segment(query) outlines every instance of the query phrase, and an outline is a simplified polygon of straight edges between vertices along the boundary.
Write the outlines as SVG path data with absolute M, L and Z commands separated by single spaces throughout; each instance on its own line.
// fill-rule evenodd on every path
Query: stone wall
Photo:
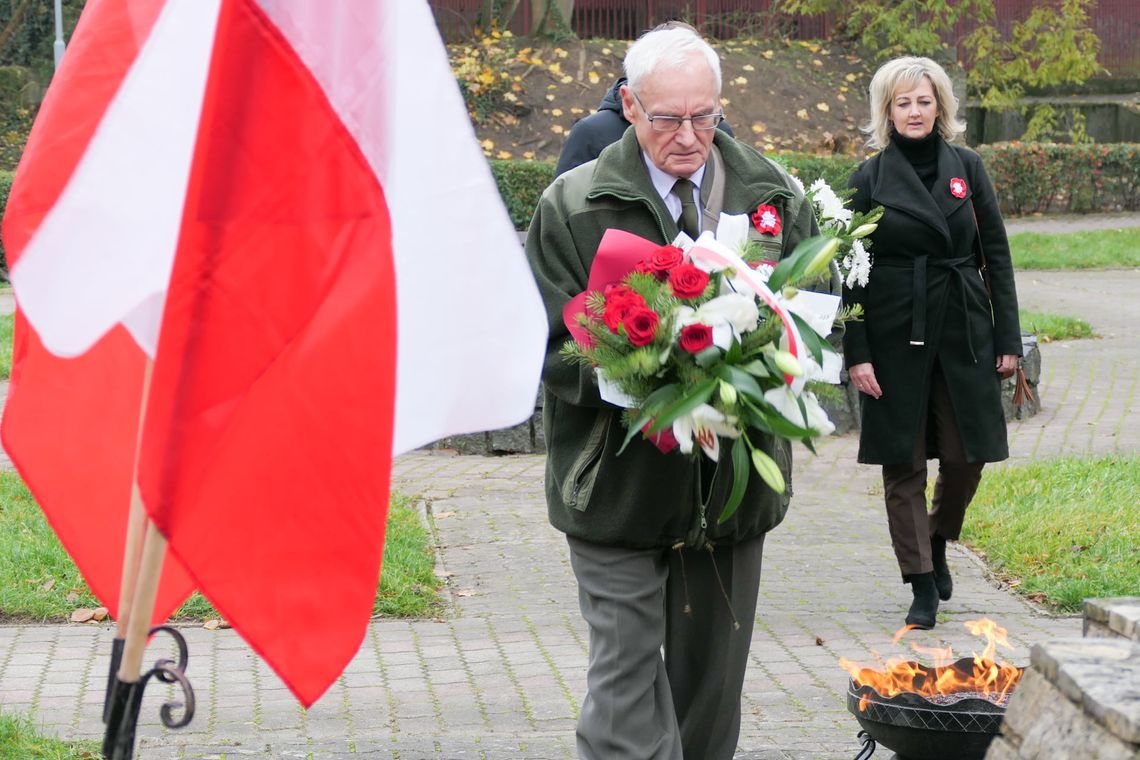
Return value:
M 1085 638 L 1052 641 L 1033 646 L 1031 665 L 1011 698 L 1000 735 L 991 745 L 985 760 L 1040 760 L 1059 758 L 1075 760 L 1140 760 L 1140 597 L 1085 601 Z

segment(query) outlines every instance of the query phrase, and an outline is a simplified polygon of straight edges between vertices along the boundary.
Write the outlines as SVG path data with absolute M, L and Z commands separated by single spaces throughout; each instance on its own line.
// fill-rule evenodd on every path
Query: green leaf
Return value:
M 734 366 L 724 364 L 716 368 L 716 373 L 718 377 L 732 385 L 737 391 L 760 401 L 764 400 L 763 391 L 752 375 Z
M 806 347 L 816 362 L 822 366 L 823 358 L 823 342 L 819 335 L 810 326 L 807 322 L 798 315 L 793 312 L 789 312 L 798 329 Z
M 802 278 L 809 266 L 824 247 L 830 245 L 830 237 L 819 235 L 804 240 L 799 243 L 790 255 L 781 260 L 774 269 L 768 280 L 768 286 L 772 291 L 777 291 L 783 288 L 785 284 L 794 284 Z
M 715 346 L 710 346 L 694 355 L 694 359 L 697 365 L 703 368 L 709 368 L 722 359 L 721 349 Z
M 650 429 L 651 433 L 658 432 L 673 423 L 678 418 L 693 411 L 694 409 L 707 402 L 716 388 L 717 380 L 713 379 L 700 384 L 688 394 L 683 396 L 667 406 L 657 414 Z
M 755 415 L 756 427 L 783 438 L 791 440 L 814 437 L 817 433 L 812 430 L 800 426 L 788 420 L 771 406 L 765 402 L 760 406 L 747 401 Z
M 733 485 L 728 498 L 718 520 L 718 524 L 722 524 L 732 516 L 739 506 L 745 493 L 749 477 L 747 444 L 742 436 L 734 441 L 731 452 L 731 458 L 733 470 Z
M 639 434 L 643 427 L 654 419 L 657 408 L 664 404 L 672 402 L 680 393 L 680 387 L 674 383 L 663 386 L 646 398 L 641 407 L 642 412 L 630 426 L 617 454 L 620 455 L 628 445 L 631 440 Z

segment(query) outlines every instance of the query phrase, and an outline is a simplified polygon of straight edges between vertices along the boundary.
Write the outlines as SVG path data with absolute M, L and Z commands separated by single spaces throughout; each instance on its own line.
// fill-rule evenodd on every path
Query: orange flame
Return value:
M 908 661 L 903 656 L 896 656 L 885 662 L 874 652 L 875 661 L 883 667 L 880 671 L 868 668 L 841 657 L 839 663 L 851 675 L 856 687 L 869 686 L 883 697 L 888 699 L 903 693 L 914 693 L 927 699 L 960 694 L 984 698 L 999 704 L 1003 703 L 1020 678 L 1023 670 L 1006 662 L 995 662 L 998 645 L 1011 650 L 1006 630 L 990 620 L 965 621 L 965 626 L 972 634 L 986 638 L 986 646 L 981 655 L 973 653 L 972 672 L 968 673 L 951 666 L 956 660 L 951 647 L 923 647 L 911 642 L 911 649 L 934 662 L 930 667 Z M 892 643 L 897 643 L 913 626 L 906 626 L 895 634 Z M 864 711 L 870 700 L 869 695 L 862 695 L 858 709 Z

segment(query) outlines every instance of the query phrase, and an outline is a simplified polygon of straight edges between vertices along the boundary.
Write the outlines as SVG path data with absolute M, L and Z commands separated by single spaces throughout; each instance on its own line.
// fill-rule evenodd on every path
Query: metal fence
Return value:
M 827 38 L 835 30 L 834 18 L 829 14 L 810 16 L 784 14 L 772 8 L 774 0 L 575 0 L 570 26 L 578 37 L 632 39 L 657 24 L 674 19 L 687 20 L 711 38 L 728 39 L 741 35 L 756 36 L 782 35 L 795 39 Z M 1140 0 L 1099 0 L 1092 11 L 1092 26 L 1102 42 L 1100 63 L 1113 74 L 1140 76 Z M 442 33 L 449 42 L 472 37 L 482 0 L 429 0 Z M 1027 17 L 1040 0 L 994 0 L 998 27 L 1007 36 L 1015 22 Z M 525 34 L 531 23 L 531 2 L 523 0 L 509 26 L 513 34 Z M 976 27 L 976 22 L 966 21 L 956 31 L 959 40 Z

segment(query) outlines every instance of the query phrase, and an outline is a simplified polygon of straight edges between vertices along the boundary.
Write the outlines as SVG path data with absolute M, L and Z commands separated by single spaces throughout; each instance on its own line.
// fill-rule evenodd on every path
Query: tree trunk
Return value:
M 570 23 L 574 5 L 574 0 L 531 0 L 532 20 L 530 32 L 531 36 L 552 36 L 562 33 L 570 33 Z

